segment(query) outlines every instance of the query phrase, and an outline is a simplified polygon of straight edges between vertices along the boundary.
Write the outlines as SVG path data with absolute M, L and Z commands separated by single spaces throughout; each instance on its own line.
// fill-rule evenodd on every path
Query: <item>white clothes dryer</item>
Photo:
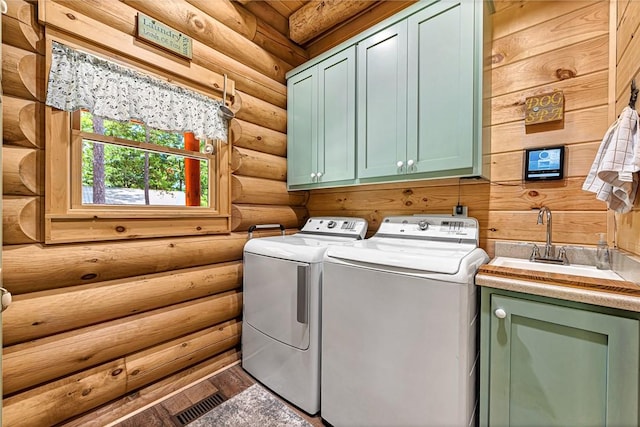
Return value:
M 474 218 L 445 216 L 399 216 L 385 218 L 376 234 L 372 238 L 345 246 L 330 247 L 325 254 L 324 275 L 322 291 L 322 392 L 321 415 L 324 420 L 337 427 L 362 426 L 373 427 L 406 426 L 473 426 L 477 407 L 476 386 L 477 344 L 477 301 L 474 277 L 479 266 L 489 260 L 484 250 L 478 248 L 478 223 Z
M 321 286 L 324 253 L 330 246 L 350 243 L 364 238 L 367 228 L 367 221 L 361 218 L 331 217 L 315 217 L 309 219 L 299 233 L 293 235 L 250 239 L 244 246 L 242 360 L 242 367 L 271 390 L 309 414 L 316 414 L 320 408 L 320 376 Z

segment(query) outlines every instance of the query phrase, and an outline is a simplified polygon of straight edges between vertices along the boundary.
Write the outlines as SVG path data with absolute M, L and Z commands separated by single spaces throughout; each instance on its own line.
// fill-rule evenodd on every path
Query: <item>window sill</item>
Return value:
M 124 218 L 97 216 L 67 216 L 45 215 L 45 228 L 46 232 L 45 243 L 50 244 L 78 242 L 116 240 L 178 236 L 190 236 L 214 234 L 225 234 L 230 232 L 230 216 L 206 217 L 196 217 L 198 216 L 164 218 L 160 217 L 146 218 Z

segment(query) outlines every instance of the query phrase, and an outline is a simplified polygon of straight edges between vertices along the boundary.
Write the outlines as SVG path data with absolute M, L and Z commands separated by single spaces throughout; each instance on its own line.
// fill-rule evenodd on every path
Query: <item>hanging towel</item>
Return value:
M 608 207 L 616 212 L 625 213 L 632 209 L 638 186 L 638 172 L 640 168 L 639 118 L 637 112 L 629 107 L 625 107 L 618 119 L 607 131 L 603 139 L 589 173 L 583 185 L 582 190 L 596 193 L 596 198 L 606 202 Z

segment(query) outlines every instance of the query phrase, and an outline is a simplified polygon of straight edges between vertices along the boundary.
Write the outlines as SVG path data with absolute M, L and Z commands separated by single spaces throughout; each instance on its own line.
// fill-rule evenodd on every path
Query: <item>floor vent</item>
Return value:
M 228 399 L 220 392 L 217 392 L 212 395 L 198 402 L 192 406 L 182 411 L 174 416 L 174 420 L 178 423 L 179 426 L 184 426 L 202 416 Z

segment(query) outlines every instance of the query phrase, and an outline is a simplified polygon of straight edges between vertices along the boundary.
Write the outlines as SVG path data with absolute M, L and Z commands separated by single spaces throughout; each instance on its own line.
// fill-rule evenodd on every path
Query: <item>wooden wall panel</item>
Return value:
M 602 0 L 596 1 L 571 1 L 573 0 L 548 2 L 542 1 L 510 0 L 496 2 L 496 5 L 503 4 L 503 7 L 496 7 L 496 14 L 492 16 L 493 32 L 493 40 L 495 41 L 505 37 L 509 37 L 513 38 L 516 34 L 528 28 L 536 28 L 551 19 L 588 7 L 592 4 L 597 3 L 602 3 Z
M 615 111 L 617 115 L 629 103 L 630 93 L 630 82 L 635 77 L 636 83 L 640 87 L 640 40 L 638 36 L 640 28 L 640 2 L 624 0 L 618 0 L 618 9 L 617 56 L 616 81 L 616 106 Z M 633 210 L 626 214 L 615 214 L 614 222 L 616 228 L 615 239 L 618 248 L 640 257 L 640 197 L 636 196 L 636 200 Z M 640 99 L 636 103 L 636 109 L 640 109 Z
M 565 99 L 565 112 L 571 112 L 587 108 L 605 105 L 607 104 L 608 70 L 604 70 L 594 73 L 576 76 L 575 78 L 554 82 L 553 89 L 562 91 Z M 547 93 L 549 89 L 548 85 L 543 85 L 537 88 L 530 88 L 493 97 L 490 101 L 490 111 L 491 123 L 495 125 L 510 122 L 515 117 L 524 117 L 525 111 L 525 101 L 527 97 Z
M 230 349 L 208 360 L 176 373 L 142 388 L 124 395 L 119 398 L 99 407 L 93 411 L 89 412 L 82 416 L 63 423 L 65 427 L 82 427 L 90 425 L 104 426 L 123 417 L 132 412 L 186 387 L 192 383 L 213 375 L 218 371 L 239 361 L 241 354 L 239 349 Z
M 42 176 L 45 145 L 43 28 L 50 34 L 63 34 L 70 42 L 119 61 L 133 60 L 144 70 L 169 80 L 193 86 L 211 96 L 221 96 L 223 73 L 229 75 L 232 107 L 239 118 L 230 122 L 230 143 L 250 156 L 236 159 L 239 174 L 226 180 L 233 197 L 238 218 L 230 220 L 243 223 L 242 213 L 257 212 L 257 218 L 279 219 L 283 212 L 292 213 L 288 233 L 295 232 L 306 212 L 307 192 L 288 193 L 282 178 L 286 176 L 286 93 L 283 74 L 307 55 L 261 18 L 237 7 L 256 26 L 253 42 L 246 37 L 252 28 L 237 27 L 238 33 L 205 12 L 211 7 L 201 0 L 142 1 L 124 2 L 117 0 L 55 0 L 44 2 L 9 0 L 9 13 L 1 18 L 8 33 L 3 46 L 3 112 L 4 212 L 3 283 L 15 296 L 15 302 L 5 315 L 3 425 L 51 425 L 68 422 L 80 425 L 104 425 L 239 360 L 242 264 L 242 249 L 247 238 L 245 231 L 226 235 L 105 241 L 95 229 L 95 243 L 45 245 L 40 242 L 43 217 L 39 212 L 41 200 L 54 197 Z M 135 39 L 135 17 L 139 9 L 158 15 L 194 35 L 192 62 L 185 61 Z M 188 23 L 181 18 L 188 10 L 198 15 Z M 186 81 L 186 68 L 198 76 L 196 81 Z M 263 231 L 256 236 L 277 235 L 279 231 Z M 35 23 L 37 12 L 46 22 L 41 26 Z M 198 30 L 199 23 L 205 23 L 204 33 Z M 47 13 L 36 8 L 45 5 Z
M 593 194 L 582 191 L 581 186 L 590 168 L 604 133 L 608 129 L 609 51 L 609 2 L 597 1 L 495 1 L 496 12 L 491 16 L 492 35 L 490 72 L 491 79 L 483 127 L 489 141 L 483 152 L 483 163 L 491 169 L 490 183 L 466 186 L 465 180 L 460 180 L 460 202 L 468 207 L 469 215 L 477 217 L 481 226 L 481 245 L 491 256 L 496 240 L 544 242 L 544 231 L 536 226 L 537 209 L 547 205 L 553 212 L 553 242 L 565 244 L 593 245 L 598 241 L 595 233 L 607 231 L 606 208 Z M 450 213 L 458 198 L 458 182 L 443 181 L 438 187 L 438 180 L 409 182 L 403 187 L 373 186 L 364 191 L 359 187 L 336 189 L 312 190 L 307 206 L 310 215 L 327 214 L 360 215 L 370 220 L 370 231 L 375 230 L 382 216 L 419 213 Z M 554 183 L 524 183 L 522 177 L 524 148 L 567 145 L 566 180 Z M 561 89 L 565 95 L 565 117 L 560 129 L 533 132 L 524 127 L 524 106 L 526 97 L 549 92 Z
M 600 4 L 595 4 L 590 6 L 573 10 L 568 13 L 558 16 L 550 15 L 546 18 L 553 18 L 531 27 L 525 28 L 518 32 L 518 37 L 504 37 L 494 40 L 492 47 L 493 53 L 493 66 L 502 66 L 535 56 L 539 54 L 558 50 L 566 46 L 601 36 L 607 36 L 609 23 L 607 11 L 602 8 Z M 547 34 L 543 39 L 540 34 Z
M 7 310 L 3 316 L 3 345 L 10 345 L 80 328 L 86 325 L 100 323 L 159 308 L 240 288 L 242 281 L 242 261 L 229 262 L 122 279 L 28 293 L 14 296 L 11 311 Z
M 217 295 L 158 309 L 95 325 L 7 347 L 3 352 L 3 392 L 9 394 L 44 383 L 122 356 L 235 318 L 241 314 L 242 304 L 242 294 L 235 291 L 229 291 Z

